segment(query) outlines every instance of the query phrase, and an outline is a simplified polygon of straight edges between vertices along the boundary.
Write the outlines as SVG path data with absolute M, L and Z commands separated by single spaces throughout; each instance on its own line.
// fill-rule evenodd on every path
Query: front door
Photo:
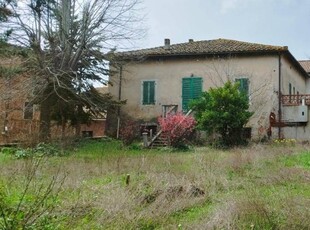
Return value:
M 192 99 L 196 99 L 200 97 L 202 93 L 202 78 L 200 77 L 187 77 L 182 79 L 182 109 L 185 114 L 188 110 L 189 103 Z

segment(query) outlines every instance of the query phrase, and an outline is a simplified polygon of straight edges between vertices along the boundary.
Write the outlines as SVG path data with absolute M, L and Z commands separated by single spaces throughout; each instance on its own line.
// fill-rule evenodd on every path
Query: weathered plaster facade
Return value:
M 178 110 L 182 111 L 182 79 L 190 77 L 201 77 L 203 81 L 202 87 L 203 91 L 207 91 L 210 87 L 216 87 L 221 86 L 228 80 L 234 81 L 239 78 L 245 78 L 249 79 L 249 87 L 250 109 L 254 114 L 248 123 L 247 126 L 252 128 L 252 137 L 255 139 L 260 139 L 267 135 L 268 131 L 272 133 L 272 138 L 284 137 L 287 138 L 294 138 L 293 136 L 299 129 L 306 130 L 309 126 L 297 127 L 297 125 L 292 133 L 292 127 L 270 127 L 270 114 L 274 113 L 277 119 L 281 118 L 280 122 L 285 121 L 286 116 L 284 107 L 279 100 L 279 92 L 282 94 L 289 94 L 289 84 L 291 88 L 291 94 L 295 93 L 304 94 L 308 93 L 306 84 L 307 78 L 304 71 L 287 49 L 287 47 L 283 47 L 283 50 L 271 52 L 250 52 L 244 51 L 240 53 L 233 53 L 229 52 L 218 55 L 207 54 L 205 55 L 198 54 L 182 55 L 159 55 L 147 56 L 143 59 L 139 60 L 133 60 L 122 62 L 122 68 L 114 70 L 118 70 L 109 78 L 113 84 L 109 89 L 110 93 L 116 97 L 128 102 L 123 106 L 121 111 L 136 119 L 148 121 L 161 115 L 164 105 L 178 105 Z M 143 105 L 142 100 L 142 81 L 155 81 L 155 104 L 151 105 Z M 279 103 L 281 108 L 281 116 L 279 113 Z

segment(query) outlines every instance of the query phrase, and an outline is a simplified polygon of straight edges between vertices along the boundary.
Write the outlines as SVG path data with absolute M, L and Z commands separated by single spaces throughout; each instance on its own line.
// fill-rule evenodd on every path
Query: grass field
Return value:
M 124 147 L 118 142 L 112 140 L 80 142 L 75 149 L 57 156 L 18 159 L 9 153 L 0 153 L 0 228 L 53 229 L 309 229 L 310 223 L 310 145 L 274 144 L 253 144 L 245 148 L 236 148 L 228 150 L 219 150 L 206 147 L 194 147 L 185 152 L 168 149 L 152 150 L 141 149 L 136 146 Z

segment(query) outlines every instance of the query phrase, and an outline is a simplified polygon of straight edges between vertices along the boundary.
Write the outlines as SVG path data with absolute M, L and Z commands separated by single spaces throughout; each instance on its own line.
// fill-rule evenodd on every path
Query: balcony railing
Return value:
M 310 106 L 310 94 L 299 94 L 297 95 L 282 95 L 281 98 L 282 104 L 285 106 L 295 106 L 302 105 L 302 101 L 304 100 L 305 104 L 306 105 Z

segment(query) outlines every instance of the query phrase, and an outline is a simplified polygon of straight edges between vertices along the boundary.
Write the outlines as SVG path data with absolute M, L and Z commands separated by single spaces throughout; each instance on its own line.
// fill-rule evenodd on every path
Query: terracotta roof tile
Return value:
M 307 73 L 310 73 L 310 60 L 302 60 L 298 62 L 300 63 L 300 65 L 304 68 Z
M 126 58 L 144 56 L 173 56 L 184 55 L 217 54 L 242 53 L 275 52 L 284 51 L 288 50 L 287 46 L 276 46 L 245 42 L 233 40 L 223 39 L 216 39 L 214 40 L 192 41 L 185 43 L 176 44 L 172 44 L 167 47 L 164 46 L 146 49 L 137 50 L 125 52 L 115 54 L 120 57 Z

